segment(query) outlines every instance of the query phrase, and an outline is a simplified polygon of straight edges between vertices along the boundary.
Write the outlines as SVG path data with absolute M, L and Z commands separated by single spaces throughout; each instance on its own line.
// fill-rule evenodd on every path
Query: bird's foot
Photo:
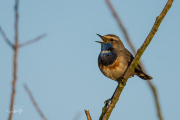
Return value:
M 133 73 L 129 78 L 130 78 L 134 77 Z
M 108 99 L 103 103 L 106 104 L 107 107 L 111 101 L 112 98 Z
M 123 75 L 121 78 L 121 80 L 125 79 Z

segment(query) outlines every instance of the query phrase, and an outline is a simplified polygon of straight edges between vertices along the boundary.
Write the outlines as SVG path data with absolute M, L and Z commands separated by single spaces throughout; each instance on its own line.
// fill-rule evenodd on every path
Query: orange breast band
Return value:
M 106 66 L 100 63 L 99 62 L 99 67 L 102 69 L 108 69 L 112 70 L 115 69 L 120 66 L 120 63 L 121 59 L 116 59 L 116 61 L 111 65 Z

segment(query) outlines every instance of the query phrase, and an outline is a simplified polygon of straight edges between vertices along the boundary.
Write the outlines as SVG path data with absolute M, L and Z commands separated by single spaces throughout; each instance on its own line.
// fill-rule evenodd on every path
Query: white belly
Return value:
M 127 62 L 120 58 L 121 59 L 117 59 L 112 65 L 105 66 L 101 64 L 99 64 L 99 67 L 102 73 L 107 77 L 111 79 L 116 80 L 121 77 L 122 77 L 128 66 Z

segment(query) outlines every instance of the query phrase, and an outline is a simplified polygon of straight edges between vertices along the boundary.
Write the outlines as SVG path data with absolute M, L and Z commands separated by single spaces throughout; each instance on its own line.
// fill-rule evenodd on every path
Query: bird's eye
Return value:
M 114 41 L 114 39 L 110 39 L 110 41 Z

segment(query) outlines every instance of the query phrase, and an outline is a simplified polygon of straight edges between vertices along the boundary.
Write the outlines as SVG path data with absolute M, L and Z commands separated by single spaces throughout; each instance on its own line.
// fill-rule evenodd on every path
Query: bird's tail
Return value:
M 154 79 L 152 77 L 143 72 L 144 73 L 140 72 L 142 73 L 137 74 L 137 76 L 145 80 L 149 80 Z

